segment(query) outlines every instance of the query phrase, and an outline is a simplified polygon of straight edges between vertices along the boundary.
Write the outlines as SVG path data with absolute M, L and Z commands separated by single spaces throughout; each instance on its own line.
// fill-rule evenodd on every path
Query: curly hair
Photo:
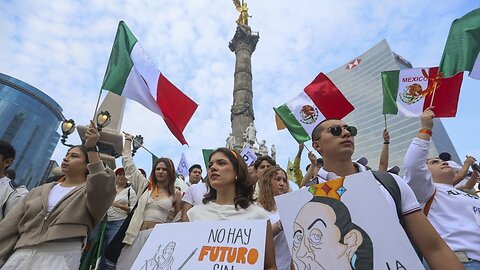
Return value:
M 213 155 L 217 153 L 221 153 L 226 156 L 231 163 L 237 176 L 235 183 L 235 194 L 234 201 L 235 207 L 238 211 L 238 207 L 245 209 L 254 203 L 253 195 L 255 186 L 251 185 L 252 181 L 247 169 L 247 165 L 243 159 L 237 151 L 228 149 L 228 148 L 220 147 L 222 148 L 218 148 L 211 153 L 209 161 Z M 216 200 L 217 196 L 217 192 L 210 184 L 209 192 L 205 196 L 203 200 L 203 204 Z M 211 164 L 208 165 L 208 170 L 210 170 Z
M 258 203 L 266 210 L 270 212 L 276 210 L 276 205 L 272 188 L 271 189 L 271 184 L 277 175 L 278 172 L 281 171 L 286 175 L 287 175 L 285 171 L 281 167 L 277 166 L 273 166 L 268 168 L 264 173 L 262 177 L 260 177 L 258 182 L 259 186 L 259 195 L 257 199 Z M 287 184 L 288 187 L 288 181 Z

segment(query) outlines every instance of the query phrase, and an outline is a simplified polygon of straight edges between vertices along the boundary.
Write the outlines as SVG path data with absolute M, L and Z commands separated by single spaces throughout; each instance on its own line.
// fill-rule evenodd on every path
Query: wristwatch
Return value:
M 86 147 L 86 151 L 89 152 L 98 152 L 98 148 L 96 145 L 91 147 Z

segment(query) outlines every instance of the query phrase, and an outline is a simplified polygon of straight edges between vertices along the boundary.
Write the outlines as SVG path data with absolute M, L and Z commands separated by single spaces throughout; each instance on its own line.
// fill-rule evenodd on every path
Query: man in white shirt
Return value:
M 201 165 L 197 164 L 193 164 L 189 169 L 189 178 L 187 184 L 189 186 L 196 184 L 200 182 L 202 178 L 202 170 Z
M 326 181 L 334 179 L 343 176 L 351 175 L 365 170 L 365 167 L 352 161 L 352 156 L 354 152 L 354 137 L 357 133 L 357 129 L 338 119 L 326 119 L 316 126 L 312 133 L 312 147 L 323 157 L 324 165 L 319 172 L 319 177 Z M 462 265 L 450 249 L 441 238 L 420 210 L 412 191 L 398 176 L 392 175 L 400 188 L 401 194 L 401 213 L 406 233 L 418 248 L 432 269 L 463 269 Z M 390 194 L 379 183 L 379 187 L 389 202 L 392 210 L 396 212 L 395 204 Z
M 0 141 L 0 202 L 1 206 L 0 213 L 0 222 L 11 208 L 27 194 L 25 193 L 19 193 L 14 186 L 9 178 L 5 176 L 5 172 L 8 168 L 13 162 L 15 157 L 15 151 L 14 147 L 10 144 L 4 141 Z
M 187 221 L 187 211 L 194 206 L 203 204 L 203 199 L 209 188 L 207 182 L 201 182 L 191 185 L 185 193 L 182 199 L 182 221 Z
M 413 190 L 419 202 L 424 205 L 424 210 L 429 220 L 443 239 L 457 255 L 467 269 L 480 269 L 480 200 L 477 196 L 466 193 L 454 188 L 455 171 L 447 162 L 437 158 L 432 158 L 428 159 L 428 152 L 430 144 L 430 139 L 432 135 L 434 112 L 427 108 L 421 116 L 421 128 L 409 147 L 405 156 L 405 179 Z

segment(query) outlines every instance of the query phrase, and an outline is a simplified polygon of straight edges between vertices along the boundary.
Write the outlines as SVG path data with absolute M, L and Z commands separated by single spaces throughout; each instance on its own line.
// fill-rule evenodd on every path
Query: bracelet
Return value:
M 281 231 L 283 231 L 283 227 L 280 221 L 278 221 L 277 223 L 276 221 L 277 228 Z
M 132 139 L 125 139 L 125 141 L 132 141 Z
M 432 130 L 430 129 L 421 128 L 419 131 L 419 133 L 426 134 L 430 136 L 432 136 Z
M 98 149 L 98 148 L 96 145 L 91 147 L 86 147 L 86 152 L 99 152 Z
M 391 142 L 387 141 L 385 142 L 383 143 L 385 144 L 389 144 Z

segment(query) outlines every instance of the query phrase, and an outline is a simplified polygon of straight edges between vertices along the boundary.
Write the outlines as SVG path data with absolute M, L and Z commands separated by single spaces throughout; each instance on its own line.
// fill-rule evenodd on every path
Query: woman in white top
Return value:
M 95 146 L 99 138 L 99 133 L 92 121 L 85 134 L 85 145 L 71 147 L 62 161 L 61 169 L 65 176 L 61 178 L 58 182 L 45 184 L 31 190 L 6 216 L 0 223 L 0 269 L 78 269 L 82 252 L 82 244 L 88 234 L 102 219 L 115 197 L 114 174 L 111 169 L 105 168 Z
M 225 148 L 219 148 L 212 152 L 208 166 L 208 177 L 211 187 L 203 200 L 204 204 L 195 206 L 187 212 L 187 221 L 212 220 L 231 220 L 268 219 L 267 213 L 260 207 L 254 204 L 253 196 L 254 188 L 250 183 L 252 182 L 248 173 L 247 167 L 244 161 L 236 151 Z M 270 223 L 268 221 L 265 254 L 265 265 L 264 269 L 276 269 L 274 247 Z
M 126 218 L 128 214 L 134 206 L 137 200 L 135 191 L 130 187 L 128 185 L 124 169 L 120 167 L 115 170 L 116 195 L 114 200 L 107 212 L 107 223 L 105 228 L 104 237 L 104 247 L 107 247 L 123 223 Z M 98 269 L 116 269 L 115 264 L 107 260 L 103 255 Z
M 267 211 L 272 225 L 272 231 L 274 239 L 277 269 L 282 270 L 294 269 L 289 248 L 287 242 L 286 237 L 283 231 L 283 228 L 274 198 L 276 196 L 284 194 L 289 191 L 289 187 L 286 172 L 281 168 L 277 166 L 274 166 L 267 169 L 259 179 L 259 191 L 258 204 Z
M 122 156 L 122 161 L 126 177 L 131 181 L 132 187 L 138 195 L 138 205 L 133 215 L 126 232 L 123 241 L 125 245 L 122 250 L 117 262 L 117 269 L 130 269 L 152 230 L 156 224 L 171 222 L 181 209 L 181 192 L 175 189 L 175 168 L 171 159 L 167 158 L 160 158 L 155 162 L 149 179 L 146 179 L 136 167 L 131 156 L 131 148 L 133 136 L 129 134 L 125 134 L 125 141 Z

